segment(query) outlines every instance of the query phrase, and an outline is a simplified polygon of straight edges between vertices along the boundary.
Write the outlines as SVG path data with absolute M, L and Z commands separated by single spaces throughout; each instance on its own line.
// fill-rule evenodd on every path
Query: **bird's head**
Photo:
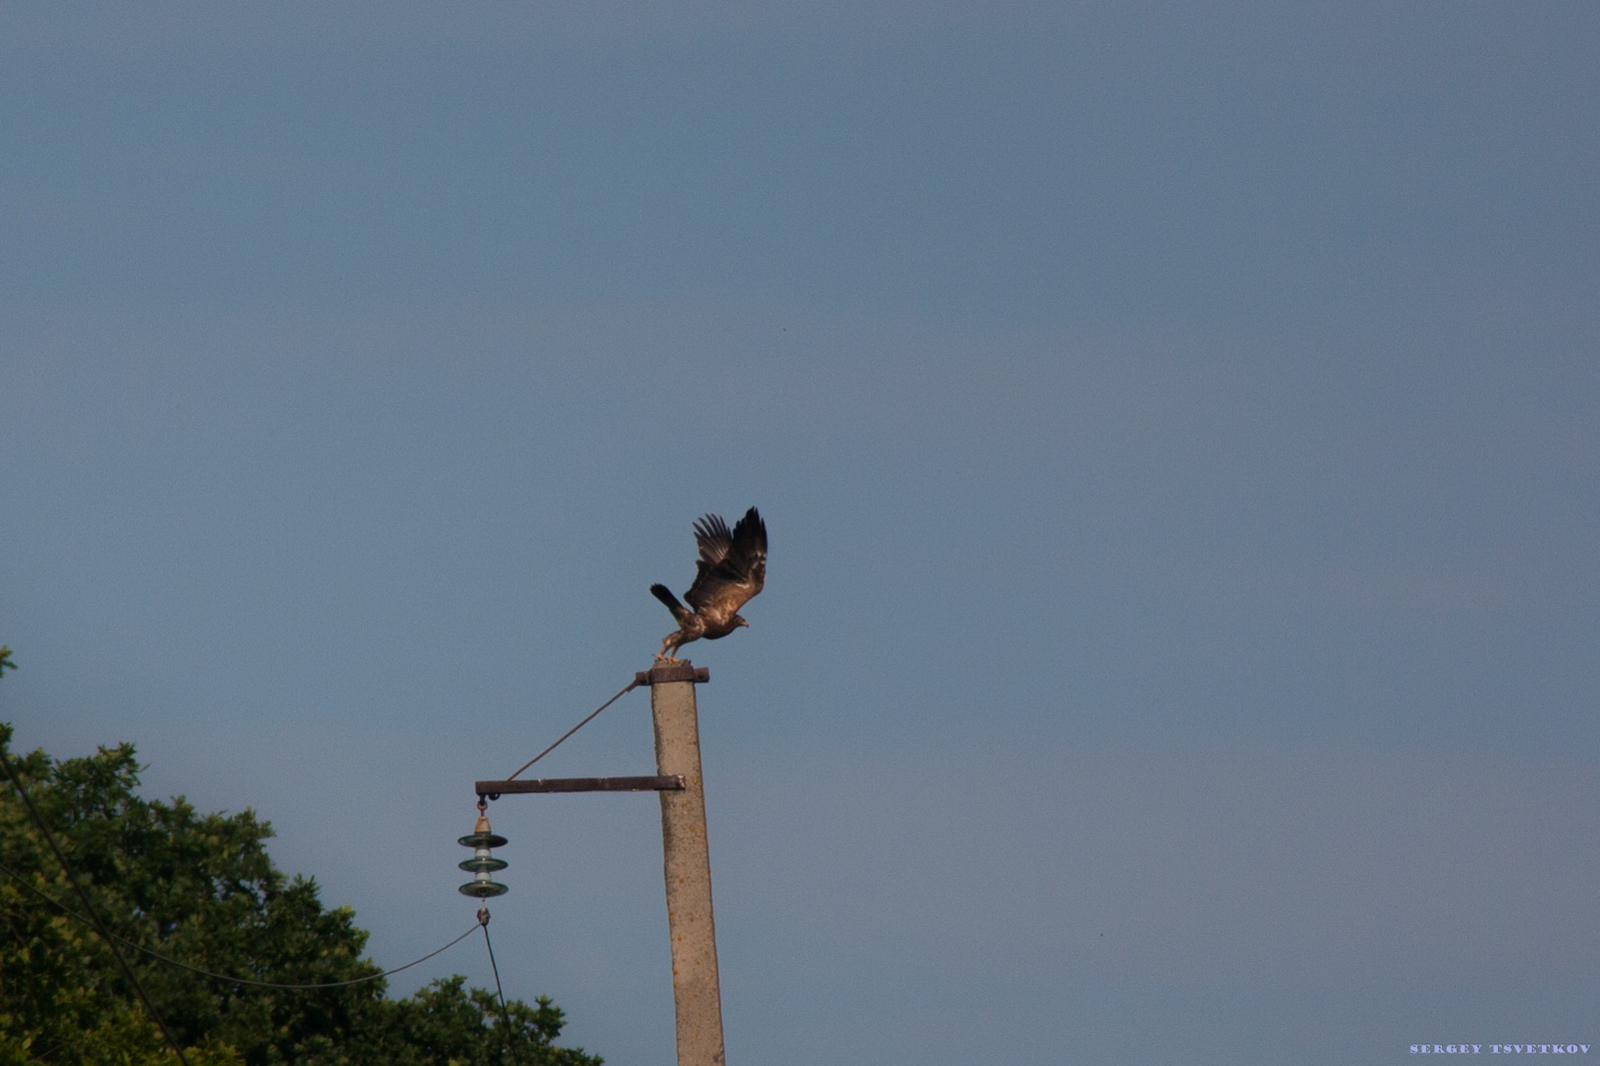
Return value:
M 733 619 L 737 627 L 749 627 L 749 622 L 740 615 L 736 614 Z

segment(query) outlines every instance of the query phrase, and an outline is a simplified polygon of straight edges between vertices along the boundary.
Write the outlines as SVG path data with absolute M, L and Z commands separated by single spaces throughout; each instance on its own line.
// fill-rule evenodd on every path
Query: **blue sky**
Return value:
M 0 30 L 0 634 L 23 666 L 0 690 L 20 744 L 64 756 L 131 739 L 149 764 L 146 791 L 271 819 L 279 865 L 317 876 L 330 903 L 354 905 L 380 964 L 422 955 L 472 920 L 455 888 L 475 779 L 508 773 L 642 669 L 671 623 L 647 585 L 688 586 L 693 518 L 760 506 L 773 537 L 770 578 L 745 631 L 686 651 L 713 674 L 700 696 L 729 1054 L 734 1063 L 1330 1063 L 1398 1061 L 1418 1041 L 1599 1041 L 1597 601 L 1600 17 L 1590 5 L 915 5 L 10 5 Z M 671 989 L 652 797 L 507 797 L 491 810 L 511 864 L 494 926 L 510 994 L 551 994 L 571 1015 L 569 1038 L 621 1065 L 672 1062 Z M 544 763 L 552 776 L 651 771 L 647 696 L 633 693 Z M 487 960 L 462 946 L 395 987 L 458 971 L 488 982 Z

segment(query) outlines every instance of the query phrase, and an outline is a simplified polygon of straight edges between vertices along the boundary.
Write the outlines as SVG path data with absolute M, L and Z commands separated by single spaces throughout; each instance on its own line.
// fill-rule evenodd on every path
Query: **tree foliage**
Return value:
M 180 796 L 168 804 L 140 799 L 134 748 L 125 744 L 85 758 L 54 761 L 41 750 L 9 759 L 98 915 L 117 937 L 212 972 L 286 984 L 339 982 L 380 972 L 361 954 L 367 938 L 349 908 L 324 908 L 314 879 L 287 877 L 273 866 L 263 845 L 273 832 L 251 812 L 200 814 Z M 368 1066 L 600 1066 L 601 1058 L 555 1045 L 564 1014 L 546 998 L 508 1003 L 509 1031 L 493 993 L 465 987 L 461 976 L 436 982 L 404 1000 L 389 999 L 382 978 L 334 989 L 282 990 L 233 984 L 181 969 L 124 945 L 121 952 L 193 1066 Z M 42 899 L 41 894 L 79 911 L 76 894 L 8 779 L 0 783 L 0 879 L 0 1066 L 33 1062 L 80 1066 L 166 1066 L 177 1062 L 108 948 L 93 929 Z M 0 724 L 0 752 L 7 751 L 12 729 Z

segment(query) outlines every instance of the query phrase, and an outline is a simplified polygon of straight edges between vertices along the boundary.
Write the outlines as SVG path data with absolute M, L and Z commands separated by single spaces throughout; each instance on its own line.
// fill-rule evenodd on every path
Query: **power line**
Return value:
M 154 1007 L 132 969 L 117 948 L 114 938 L 94 910 L 85 890 L 73 875 L 63 855 L 4 751 L 0 748 L 0 761 L 29 811 L 31 816 L 92 920 L 91 924 L 104 940 L 131 983 L 149 1015 L 155 1022 L 182 1065 L 189 1066 L 187 1058 L 163 1019 Z
M 320 989 L 341 987 L 369 982 L 403 971 L 430 959 L 470 936 L 476 925 L 445 945 L 415 960 L 389 970 L 345 981 L 317 983 L 288 983 L 270 982 L 216 973 L 167 956 L 148 947 L 114 933 L 108 934 L 118 941 L 158 960 L 207 977 L 238 984 L 277 989 Z M 29 890 L 74 919 L 91 925 L 88 919 L 28 882 L 23 875 L 0 863 L 0 870 Z
M 165 963 L 212 979 L 256 987 L 292 990 L 314 990 L 351 986 L 383 978 L 410 968 L 435 957 L 472 934 L 471 928 L 441 947 L 413 961 L 385 971 L 345 981 L 301 984 L 269 982 L 220 974 L 177 960 L 110 931 L 99 917 L 81 884 L 76 878 L 0 743 L 0 762 L 89 916 L 82 915 L 31 883 L 22 875 L 0 862 L 0 871 L 74 920 L 91 927 L 104 940 L 182 1066 L 189 1066 L 187 1057 L 144 990 L 133 971 L 116 946 L 118 941 Z M 507 1047 L 514 1061 L 518 1061 L 512 1037 L 512 1026 L 488 931 L 489 913 L 487 907 L 480 907 L 475 925 L 483 930 L 507 1036 Z M 640 684 L 637 678 L 515 772 L 512 779 L 545 756 L 626 693 Z M 7 668 L 15 669 L 8 648 L 0 645 L 0 675 Z
M 520 1063 L 512 1038 L 512 1026 L 492 947 L 488 928 L 490 913 L 485 905 L 477 913 L 478 920 L 483 931 L 486 946 L 490 959 L 503 1019 L 506 1027 L 507 1048 L 514 1062 Z

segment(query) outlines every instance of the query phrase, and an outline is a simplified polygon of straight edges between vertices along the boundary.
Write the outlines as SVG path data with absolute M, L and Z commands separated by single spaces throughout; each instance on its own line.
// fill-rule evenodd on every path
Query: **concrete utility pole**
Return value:
M 480 780 L 475 783 L 480 812 L 503 794 L 609 791 L 658 791 L 662 813 L 664 862 L 676 1019 L 678 1066 L 724 1066 L 724 1050 L 709 858 L 694 684 L 709 682 L 709 671 L 686 662 L 659 663 L 650 671 L 637 673 L 633 683 L 612 699 L 640 685 L 650 685 L 658 776 L 514 780 Z M 464 894 L 483 898 L 505 892 L 505 886 L 488 882 L 486 872 L 459 890 Z M 506 844 L 505 838 L 490 835 L 482 817 L 480 832 L 460 842 L 485 849 Z M 489 862 L 488 850 L 480 850 L 480 861 Z M 469 859 L 462 869 L 477 869 Z M 499 861 L 483 871 L 504 867 Z
M 660 664 L 649 672 L 658 775 L 682 777 L 682 789 L 660 791 L 664 852 L 664 867 L 670 936 L 679 1066 L 723 1066 L 725 1060 L 706 818 L 702 783 L 695 683 L 708 680 L 708 672 L 686 664 Z

